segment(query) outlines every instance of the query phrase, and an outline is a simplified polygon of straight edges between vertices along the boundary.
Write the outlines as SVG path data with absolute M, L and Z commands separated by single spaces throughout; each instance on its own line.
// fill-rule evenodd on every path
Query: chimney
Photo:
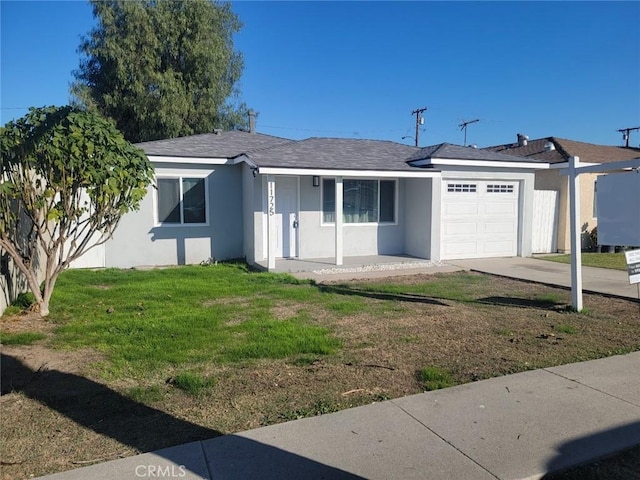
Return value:
M 518 133 L 517 136 L 517 144 L 519 147 L 526 146 L 527 146 L 529 137 L 526 135 L 525 135 Z
M 253 134 L 257 133 L 256 132 L 255 123 L 255 119 L 256 115 L 254 111 L 255 110 L 249 110 L 248 114 L 249 116 L 249 132 Z

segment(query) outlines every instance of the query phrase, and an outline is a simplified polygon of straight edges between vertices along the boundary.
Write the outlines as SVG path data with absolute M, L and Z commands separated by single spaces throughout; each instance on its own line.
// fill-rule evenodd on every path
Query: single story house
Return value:
M 534 211 L 534 235 L 532 239 L 532 253 L 570 252 L 570 231 L 569 180 L 567 175 L 562 172 L 568 168 L 569 157 L 578 156 L 581 164 L 595 164 L 634 159 L 640 157 L 640 148 L 599 145 L 553 137 L 548 137 L 531 140 L 525 135 L 519 134 L 515 143 L 493 146 L 486 149 L 499 153 L 513 155 L 549 163 L 549 168 L 537 170 L 535 174 Z M 590 234 L 597 225 L 596 192 L 596 181 L 599 174 L 580 174 L 580 223 L 582 227 L 582 248 L 592 247 Z
M 448 144 L 419 148 L 388 141 L 330 138 L 312 138 L 296 141 L 251 132 L 227 131 L 139 144 L 156 168 L 156 180 L 138 210 L 124 216 L 112 239 L 77 261 L 75 267 L 125 267 L 198 263 L 210 259 L 246 258 L 247 262 L 274 268 L 276 258 L 327 259 L 340 266 L 345 256 L 406 255 L 437 261 L 451 259 L 505 256 L 528 256 L 532 254 L 533 196 L 536 170 L 549 168 L 548 161 Z

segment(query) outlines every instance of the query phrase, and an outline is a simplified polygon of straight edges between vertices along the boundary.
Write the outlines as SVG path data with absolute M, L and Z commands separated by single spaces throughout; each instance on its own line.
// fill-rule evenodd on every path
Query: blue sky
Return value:
M 259 113 L 258 132 L 297 139 L 316 136 L 387 139 L 412 145 L 416 119 L 410 113 L 417 108 L 428 107 L 419 137 L 421 147 L 443 142 L 463 144 L 463 134 L 458 125 L 464 120 L 481 120 L 467 128 L 467 143 L 485 146 L 515 141 L 518 132 L 534 137 L 553 136 L 601 144 L 622 145 L 622 136 L 616 129 L 640 126 L 640 2 L 233 2 L 233 8 L 245 25 L 234 41 L 237 49 L 244 54 L 245 70 L 240 84 L 241 98 Z M 90 5 L 80 1 L 40 2 L 1 0 L 1 124 L 26 114 L 26 107 L 68 103 L 72 71 L 78 67 L 78 41 L 94 24 Z M 640 130 L 631 134 L 631 146 L 640 146 Z

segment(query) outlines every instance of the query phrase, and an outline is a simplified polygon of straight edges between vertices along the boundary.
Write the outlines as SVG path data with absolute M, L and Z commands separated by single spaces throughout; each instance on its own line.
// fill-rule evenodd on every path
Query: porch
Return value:
M 405 255 L 371 255 L 367 256 L 349 256 L 343 258 L 343 264 L 337 267 L 335 257 L 307 259 L 291 258 L 276 258 L 275 268 L 270 271 L 282 273 L 297 273 L 304 272 L 322 275 L 327 274 L 376 272 L 398 270 L 418 269 L 443 266 L 440 262 L 434 262 L 427 259 Z M 268 260 L 257 261 L 257 267 L 268 271 Z

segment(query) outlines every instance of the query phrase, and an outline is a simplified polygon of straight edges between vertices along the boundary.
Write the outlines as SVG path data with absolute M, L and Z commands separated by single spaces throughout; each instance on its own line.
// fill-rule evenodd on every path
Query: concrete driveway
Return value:
M 541 258 L 532 258 L 512 257 L 510 258 L 496 258 L 461 260 L 448 261 L 447 264 L 470 270 L 513 278 L 527 280 L 547 284 L 571 287 L 571 280 L 570 265 L 545 260 Z M 613 295 L 634 299 L 639 299 L 638 284 L 630 284 L 627 272 L 623 271 L 582 266 L 583 291 L 588 291 Z

